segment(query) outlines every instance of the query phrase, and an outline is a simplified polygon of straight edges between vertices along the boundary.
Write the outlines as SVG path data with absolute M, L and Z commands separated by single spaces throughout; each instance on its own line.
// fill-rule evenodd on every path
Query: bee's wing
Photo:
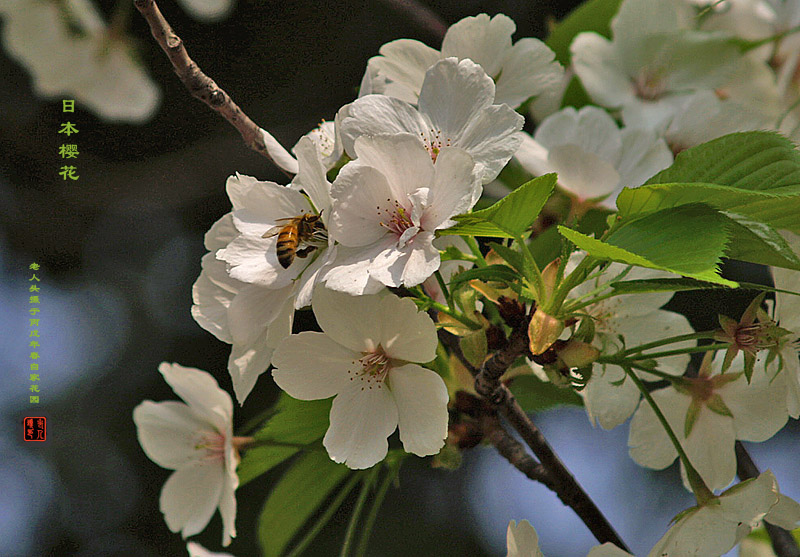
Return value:
M 273 237 L 279 234 L 284 227 L 283 225 L 278 225 L 272 227 L 268 230 L 262 235 L 262 238 L 268 238 Z

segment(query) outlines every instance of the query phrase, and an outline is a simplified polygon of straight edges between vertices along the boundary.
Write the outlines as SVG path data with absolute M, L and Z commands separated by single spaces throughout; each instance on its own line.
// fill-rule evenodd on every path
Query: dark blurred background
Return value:
M 131 11 L 129 27 L 142 61 L 162 92 L 160 108 L 144 125 L 106 123 L 80 104 L 69 118 L 79 129 L 78 181 L 63 181 L 58 175 L 58 126 L 64 119 L 60 100 L 35 97 L 27 70 L 0 52 L 0 222 L 0 420 L 0 556 L 139 556 L 186 555 L 185 542 L 167 529 L 158 508 L 158 494 L 170 472 L 147 460 L 136 439 L 131 410 L 143 400 L 176 400 L 157 370 L 159 362 L 172 361 L 210 371 L 225 389 L 232 392 L 226 364 L 230 348 L 199 327 L 190 316 L 191 288 L 200 271 L 204 232 L 231 208 L 223 184 L 234 171 L 284 183 L 285 177 L 265 159 L 247 149 L 234 129 L 185 91 L 138 13 Z M 354 97 L 368 58 L 384 43 L 397 38 L 417 38 L 438 49 L 441 41 L 390 2 L 238 1 L 229 17 L 213 24 L 194 21 L 173 1 L 163 0 L 159 6 L 202 69 L 227 91 L 249 116 L 287 147 Z M 391 491 L 373 534 L 370 555 L 504 555 L 507 520 L 529 519 L 538 530 L 545 555 L 583 555 L 594 543 L 586 528 L 547 489 L 529 482 L 491 451 L 478 449 L 469 454 L 459 471 L 430 470 L 422 461 L 409 459 L 397 490 Z M 592 429 L 581 408 L 558 410 L 536 417 L 546 435 L 637 554 L 648 551 L 674 514 L 691 504 L 691 496 L 681 488 L 676 466 L 662 472 L 643 471 L 626 456 L 627 425 L 610 432 Z M 515 38 L 544 36 L 547 20 L 563 17 L 577 2 L 450 0 L 425 4 L 449 25 L 468 15 L 506 13 L 518 23 Z M 41 264 L 41 404 L 28 403 L 28 265 Z M 227 550 L 238 556 L 258 555 L 254 524 L 273 475 L 267 475 L 237 491 L 239 535 Z M 753 451 L 759 465 L 774 469 L 785 491 L 797 497 L 800 490 L 788 443 L 797 449 L 797 423 L 792 423 L 780 437 Z M 264 375 L 244 408 L 237 408 L 236 424 L 242 424 L 275 399 L 275 385 Z M 350 500 L 307 554 L 338 554 Z M 32 414 L 48 417 L 48 441 L 40 444 L 21 442 L 21 418 Z M 221 525 L 217 514 L 205 532 L 194 538 L 211 550 L 220 550 Z M 702 305 L 743 307 L 747 300 L 704 298 Z M 116 4 L 105 0 L 97 3 L 108 19 Z M 697 308 L 697 301 L 683 297 L 682 308 Z

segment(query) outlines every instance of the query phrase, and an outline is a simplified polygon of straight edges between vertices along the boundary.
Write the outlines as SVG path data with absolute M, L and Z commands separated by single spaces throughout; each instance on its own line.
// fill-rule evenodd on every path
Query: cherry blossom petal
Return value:
M 494 105 L 485 108 L 472 117 L 458 139 L 454 144 L 468 151 L 478 167 L 476 171 L 479 175 L 483 184 L 487 183 L 495 179 L 520 146 L 523 138 L 519 134 L 525 119 L 519 114 L 509 109 L 507 105 Z
M 349 468 L 358 469 L 369 468 L 383 459 L 388 451 L 388 436 L 396 429 L 398 422 L 398 411 L 391 393 L 385 386 L 364 387 L 362 381 L 355 381 L 346 385 L 334 399 L 330 415 L 330 426 L 324 438 L 323 443 L 332 459 L 337 462 L 346 464 Z
M 603 106 L 611 108 L 616 108 L 635 100 L 634 87 L 617 56 L 617 51 L 612 42 L 593 32 L 585 32 L 577 35 L 571 44 L 572 64 L 575 72 L 586 90 L 594 101 Z
M 202 464 L 197 464 L 179 469 L 172 474 L 163 486 L 160 497 L 160 507 L 167 525 L 172 532 L 181 532 L 184 539 L 200 532 L 207 526 L 219 503 L 224 484 L 223 471 L 217 462 Z
M 429 277 L 438 269 L 441 262 L 439 252 L 433 245 L 434 233 L 423 231 L 415 235 L 412 242 L 402 248 L 390 248 L 383 251 L 374 258 L 369 268 L 370 276 L 387 286 L 398 287 L 402 285 L 413 286 L 420 284 Z
M 548 149 L 564 145 L 574 145 L 579 147 L 584 151 L 595 154 L 600 158 L 614 165 L 618 162 L 622 145 L 620 132 L 616 124 L 606 111 L 592 106 L 587 106 L 578 111 L 570 106 L 546 118 L 537 129 L 534 137 L 539 144 Z
M 329 268 L 325 269 L 321 279 L 329 289 L 355 296 L 376 293 L 384 288 L 383 284 L 370 277 L 369 272 L 371 261 L 375 256 L 395 242 L 390 236 L 382 243 L 377 243 L 367 248 L 350 248 L 343 246 L 337 246 L 336 258 L 331 264 Z
M 487 74 L 494 76 L 500 73 L 504 53 L 512 46 L 512 35 L 516 29 L 515 21 L 503 14 L 498 14 L 491 18 L 486 13 L 475 16 L 463 18 L 448 29 L 443 40 L 441 52 L 443 57 L 455 57 L 462 59 L 467 58 L 482 66 Z
M 270 134 L 265 130 L 259 128 L 269 157 L 282 169 L 291 174 L 296 174 L 298 171 L 298 161 Z
M 512 519 L 509 523 L 507 531 L 507 557 L 544 557 L 539 548 L 538 539 L 538 535 L 533 527 L 527 520 L 523 520 L 517 523 Z
M 642 466 L 655 469 L 663 469 L 669 466 L 677 456 L 677 452 L 647 401 L 643 398 L 631 421 L 628 444 L 631 458 Z M 685 418 L 690 402 L 690 398 L 679 393 L 672 388 L 653 390 L 652 395 L 656 403 L 679 438 L 683 428 Z
M 274 348 L 266 343 L 261 337 L 250 345 L 240 345 L 234 343 L 228 361 L 228 369 L 231 376 L 234 392 L 240 405 L 244 404 L 245 400 L 252 390 L 259 376 L 268 369 Z M 284 332 L 288 335 L 292 331 L 288 330 Z
M 317 146 L 309 137 L 302 137 L 294 148 L 299 162 L 299 169 L 292 183 L 299 185 L 309 197 L 315 208 L 317 213 L 322 212 L 325 220 L 331 204 L 330 184 L 327 180 L 326 172 L 322 164 Z
M 388 78 L 393 81 L 409 85 L 418 96 L 424 79 L 426 71 L 442 57 L 438 51 L 429 47 L 422 42 L 410 39 L 400 39 L 384 44 L 379 51 L 381 55 L 370 59 L 369 64 L 372 65 Z
M 473 159 L 466 151 L 456 148 L 444 148 L 439 155 L 434 169 L 435 171 L 430 190 L 430 198 L 420 222 L 422 229 L 432 231 L 441 227 L 453 216 L 467 211 L 474 203 L 473 199 L 480 195 L 480 184 L 473 175 Z
M 227 275 L 225 263 L 217 260 L 214 253 L 208 253 L 202 259 L 202 268 L 201 273 L 192 288 L 193 305 L 190 312 L 199 325 L 222 341 L 231 344 L 233 340 L 228 324 L 227 310 L 238 289 L 238 285 L 244 284 L 231 278 Z M 220 284 L 229 285 L 221 288 Z
M 611 429 L 621 424 L 631 416 L 636 409 L 640 396 L 639 390 L 631 379 L 627 377 L 623 369 L 617 366 L 606 365 L 595 367 L 591 378 L 582 392 L 588 416 L 593 425 L 597 422 L 603 429 Z
M 272 361 L 274 367 L 272 375 L 279 387 L 295 398 L 301 400 L 314 400 L 328 398 L 335 395 L 348 386 L 348 374 L 354 370 L 359 369 L 358 359 L 361 355 L 345 348 L 323 333 L 313 332 L 303 332 L 286 338 L 273 354 Z
M 412 362 L 424 363 L 432 361 L 435 357 L 438 340 L 434 323 L 426 313 L 418 310 L 416 305 L 411 299 L 394 296 L 384 296 L 380 301 L 379 312 L 382 318 L 382 324 L 380 338 L 380 344 L 390 358 Z
M 414 364 L 409 364 L 390 370 L 386 381 L 396 402 L 399 423 L 400 438 L 406 451 L 421 456 L 433 455 L 440 451 L 447 436 L 448 416 L 447 406 L 448 400 L 448 392 L 443 380 L 437 373 Z M 436 339 L 435 333 L 431 338 Z
M 147 456 L 158 465 L 170 469 L 177 469 L 196 460 L 195 439 L 199 431 L 212 430 L 212 426 L 185 404 L 176 401 L 154 402 L 145 400 L 133 410 L 133 418 L 137 428 L 137 434 L 139 442 Z
M 333 205 L 329 225 L 331 235 L 344 246 L 353 247 L 367 246 L 390 236 L 390 232 L 381 223 L 385 220 L 389 220 L 396 210 L 395 202 L 397 198 L 392 191 L 386 178 L 381 172 L 374 168 L 360 164 L 350 163 L 343 168 L 332 186 Z
M 522 142 L 518 150 L 516 151 L 514 156 L 518 161 L 527 171 L 536 176 L 548 173 L 554 171 L 548 159 L 548 149 L 535 140 L 527 133 L 521 132 Z
M 222 520 L 223 528 L 222 546 L 227 546 L 231 543 L 231 538 L 236 537 L 235 521 L 237 505 L 235 497 L 235 491 L 239 485 L 239 480 L 236 471 L 238 458 L 232 445 L 227 448 L 225 474 L 223 482 L 222 493 L 220 494 L 219 509 Z
M 312 305 L 317 322 L 325 333 L 337 343 L 356 353 L 372 351 L 376 349 L 382 338 L 382 328 L 388 320 L 381 310 L 381 295 L 359 296 L 352 296 L 320 287 L 315 290 Z
M 301 193 L 293 189 L 270 182 L 259 182 L 242 194 L 242 207 L 233 211 L 233 220 L 236 227 L 241 233 L 260 237 L 274 226 L 280 224 L 279 219 L 295 217 L 305 213 L 310 213 L 312 210 L 307 198 Z
M 433 128 L 442 132 L 445 137 L 453 140 L 453 145 L 461 146 L 457 139 L 463 136 L 472 120 L 479 113 L 493 104 L 494 100 L 495 86 L 493 81 L 479 65 L 467 59 L 459 61 L 455 58 L 448 58 L 438 62 L 427 71 L 419 99 L 419 110 L 430 122 Z
M 218 431 L 225 432 L 232 419 L 233 407 L 230 395 L 219 387 L 215 379 L 207 372 L 201 370 L 164 362 L 159 366 L 159 370 L 177 395 L 181 397 L 198 416 L 215 425 Z
M 531 38 L 522 38 L 505 53 L 502 64 L 502 71 L 496 82 L 495 104 L 506 104 L 512 108 L 516 108 L 532 96 L 536 96 L 557 89 L 564 75 L 564 69 L 555 59 L 554 52 L 540 40 Z
M 603 160 L 593 153 L 585 152 L 578 146 L 569 144 L 556 146 L 550 149 L 548 155 L 548 162 L 553 171 L 558 173 L 558 184 L 581 200 L 593 199 L 608 195 L 617 189 L 620 177 L 613 165 Z
M 775 435 L 786 423 L 788 419 L 788 413 L 785 405 L 780 403 L 786 397 L 786 376 L 782 373 L 771 379 L 762 371 L 756 370 L 749 385 L 743 376 L 731 383 L 720 388 L 719 392 L 733 415 L 733 423 L 737 439 L 756 442 L 763 442 Z
M 404 133 L 412 133 L 417 141 L 421 133 L 427 136 L 430 130 L 430 125 L 417 109 L 408 103 L 392 97 L 381 95 L 367 95 L 357 100 L 349 105 L 346 117 L 342 119 L 342 136 L 344 143 L 345 149 L 352 157 L 356 152 L 354 144 L 357 138 L 365 135 L 369 136 Z
M 277 256 L 277 237 L 262 238 L 262 236 L 240 235 L 225 248 L 218 251 L 216 257 L 229 265 L 228 270 L 230 276 L 235 279 L 244 282 L 277 289 L 283 288 L 290 284 L 302 270 L 306 263 L 296 259 L 289 269 L 284 269 L 279 262 Z
M 434 179 L 434 166 L 430 155 L 422 145 L 418 137 L 411 133 L 399 133 L 391 135 L 382 134 L 372 137 L 362 136 L 356 140 L 355 149 L 360 163 L 376 169 L 384 176 L 393 194 L 392 200 L 403 202 L 418 189 L 428 187 Z
M 265 329 L 269 327 L 286 304 L 287 299 L 292 297 L 294 286 L 290 285 L 280 289 L 271 289 L 258 285 L 246 284 L 233 299 L 228 309 L 228 319 L 231 333 L 236 344 L 249 344 L 262 335 Z
M 211 228 L 206 233 L 204 237 L 204 244 L 207 250 L 213 252 L 223 248 L 239 234 L 233 223 L 232 213 L 227 213 L 213 224 Z
M 703 406 L 699 413 L 688 438 L 683 437 L 684 421 L 675 423 L 670 422 L 691 462 L 711 490 L 724 488 L 734 479 L 736 470 L 736 461 L 734 449 L 734 445 L 736 438 L 732 419 L 714 412 Z M 688 490 L 690 487 L 683 466 L 681 470 L 684 484 Z
M 641 185 L 658 172 L 670 166 L 673 161 L 673 155 L 665 141 L 650 130 L 640 129 L 623 128 L 620 133 L 622 141 L 621 158 L 617 168 L 620 175 L 620 187 L 635 187 Z

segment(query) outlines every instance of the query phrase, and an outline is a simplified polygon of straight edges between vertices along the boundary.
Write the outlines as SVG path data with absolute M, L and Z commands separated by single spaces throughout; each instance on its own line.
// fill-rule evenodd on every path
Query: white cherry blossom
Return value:
M 746 537 L 764 516 L 777 506 L 780 496 L 776 480 L 771 471 L 767 470 L 756 478 L 745 481 L 732 487 L 705 505 L 696 506 L 681 513 L 675 523 L 657 543 L 651 551 L 649 557 L 717 556 L 725 554 Z
M 534 175 L 540 175 L 555 171 L 558 175 L 558 184 L 581 201 L 599 200 L 600 204 L 609 209 L 614 209 L 616 198 L 623 188 L 639 186 L 652 176 L 672 163 L 673 157 L 666 143 L 651 130 L 626 127 L 620 130 L 606 111 L 592 106 L 587 106 L 577 111 L 570 106 L 544 119 L 537 129 L 533 138 L 525 133 L 523 142 L 515 156 L 522 166 Z
M 676 114 L 675 98 L 699 90 L 716 90 L 729 85 L 736 76 L 744 57 L 726 34 L 691 30 L 694 13 L 690 6 L 674 0 L 625 0 L 611 24 L 613 37 L 611 41 L 593 32 L 580 33 L 571 44 L 573 68 L 586 90 L 594 101 L 604 107 L 638 111 L 640 122 L 645 122 L 647 127 L 660 128 Z
M 446 385 L 439 375 L 412 362 L 424 363 L 434 360 L 437 342 L 434 324 L 424 312 L 419 312 L 412 300 L 399 298 L 388 293 L 353 297 L 318 287 L 315 291 L 312 305 L 317 321 L 324 332 L 305 332 L 286 338 L 273 355 L 273 376 L 277 384 L 291 396 L 303 401 L 334 397 L 330 415 L 330 426 L 322 442 L 332 459 L 355 469 L 371 467 L 386 456 L 388 449 L 387 439 L 397 428 L 405 450 L 420 456 L 437 454 L 444 444 L 448 421 Z
M 261 285 L 245 283 L 232 278 L 227 274 L 225 262 L 216 259 L 216 251 L 223 248 L 238 235 L 230 213 L 221 218 L 206 235 L 205 244 L 210 252 L 203 257 L 201 274 L 193 286 L 192 293 L 193 305 L 190 311 L 198 324 L 222 341 L 232 345 L 228 368 L 238 402 L 242 405 L 260 376 L 269 366 L 272 353 L 282 339 L 290 334 L 294 309 L 294 285 L 273 289 Z
M 599 348 L 603 354 L 612 354 L 625 348 L 631 348 L 664 338 L 692 333 L 693 329 L 684 315 L 660 309 L 673 296 L 669 291 L 642 294 L 617 296 L 590 305 L 580 310 L 592 317 L 596 335 L 593 344 Z M 581 392 L 591 424 L 598 424 L 605 429 L 612 429 L 627 420 L 635 410 L 640 397 L 639 390 L 621 367 L 610 364 L 594 364 L 590 380 Z M 624 280 L 642 280 L 668 277 L 672 275 L 661 271 L 637 267 L 631 268 L 619 263 L 611 263 L 603 274 L 578 286 L 570 294 L 571 299 L 580 297 L 621 275 Z M 657 359 L 657 370 L 674 375 L 682 375 L 690 359 L 686 353 Z M 636 370 L 637 375 L 642 379 L 655 380 L 655 376 Z M 675 343 L 669 348 L 679 348 L 690 346 L 691 342 Z M 570 266 L 574 265 L 578 256 L 573 256 Z M 620 340 L 620 335 L 624 340 L 624 346 Z
M 133 416 L 140 444 L 149 458 L 162 467 L 175 470 L 161 490 L 160 507 L 167 525 L 172 532 L 181 532 L 184 538 L 197 534 L 205 528 L 218 507 L 223 521 L 223 546 L 227 546 L 236 535 L 235 527 L 236 503 L 234 493 L 239 483 L 236 470 L 239 460 L 234 444 L 232 428 L 233 404 L 230 397 L 207 372 L 164 362 L 158 367 L 166 381 L 186 403 L 170 401 L 157 403 L 146 400 L 134 409 Z
M 783 375 L 772 378 L 757 368 L 749 385 L 743 373 L 743 358 L 739 355 L 727 373 L 720 374 L 722 357 L 715 358 L 709 369 L 702 366 L 697 378 L 681 378 L 679 387 L 671 386 L 651 392 L 652 396 L 673 430 L 692 464 L 710 489 L 723 489 L 733 480 L 736 470 L 734 444 L 736 440 L 761 442 L 770 438 L 782 428 L 788 418 L 785 400 L 786 387 Z M 631 422 L 629 438 L 630 455 L 640 465 L 656 469 L 666 468 L 676 459 L 677 452 L 649 404 L 642 401 Z M 685 486 L 689 489 L 685 471 L 681 465 Z
M 416 136 L 434 162 L 443 148 L 459 147 L 471 155 L 475 163 L 475 171 L 484 185 L 496 177 L 520 145 L 521 139 L 518 133 L 525 119 L 507 106 L 495 104 L 495 85 L 480 66 L 469 60 L 459 61 L 455 58 L 447 58 L 436 63 L 426 72 L 419 96 L 418 107 L 392 97 L 381 95 L 367 95 L 346 106 L 341 121 L 341 132 L 345 150 L 351 157 L 355 157 L 354 141 L 362 135 L 372 136 L 381 134 L 410 133 Z
M 512 45 L 511 37 L 516 28 L 514 21 L 500 13 L 491 18 L 486 14 L 465 18 L 450 27 L 443 40 L 441 51 L 436 50 L 418 41 L 409 39 L 399 39 L 383 45 L 380 50 L 380 55 L 370 59 L 365 80 L 370 84 L 369 93 L 385 94 L 414 103 L 417 96 L 421 96 L 426 71 L 438 61 L 448 57 L 454 57 L 460 60 L 469 59 L 482 66 L 485 72 L 496 81 L 497 91 L 495 102 L 515 108 L 531 97 L 540 95 L 557 86 L 563 74 L 563 68 L 554 59 L 554 53 L 541 41 L 531 38 L 523 38 Z
M 73 98 L 87 107 L 104 120 L 141 123 L 149 119 L 157 109 L 160 99 L 159 89 L 135 59 L 126 37 L 113 33 L 90 0 L 72 0 L 68 2 L 16 0 L 3 0 L 0 4 L 0 13 L 3 17 L 3 43 L 7 52 L 31 73 L 33 86 L 37 94 L 50 98 Z
M 786 394 L 787 408 L 790 416 L 796 419 L 800 416 L 800 357 L 797 353 L 800 349 L 800 296 L 779 292 L 775 292 L 775 316 L 782 328 L 787 330 L 791 333 L 780 338 L 776 357 L 771 360 L 764 358 L 765 362 L 769 361 L 767 372 L 770 377 L 781 369 L 780 374 L 785 376 L 787 388 Z M 771 268 L 776 288 L 793 292 L 800 292 L 800 275 L 797 271 L 780 268 Z M 784 237 L 795 252 L 800 252 L 800 236 L 787 232 L 783 232 Z
M 507 557 L 544 557 L 539 547 L 538 535 L 535 529 L 527 520 L 523 520 L 518 523 L 514 520 L 510 520 L 507 530 Z
M 278 260 L 278 235 L 273 235 L 265 238 L 264 235 L 285 224 L 287 219 L 307 214 L 320 214 L 323 224 L 330 219 L 330 185 L 327 180 L 318 149 L 311 139 L 305 138 L 293 149 L 298 156 L 299 169 L 292 185 L 288 187 L 271 182 L 260 182 L 251 177 L 238 175 L 230 177 L 227 184 L 227 190 L 233 206 L 232 221 L 239 234 L 223 248 L 217 251 L 217 258 L 227 263 L 227 270 L 230 277 L 239 281 L 262 286 L 275 290 L 290 288 L 296 309 L 310 304 L 311 292 L 321 270 L 336 253 L 328 247 L 333 244 L 330 238 L 326 241 L 315 240 L 316 249 L 306 257 L 295 256 L 287 269 Z M 301 187 L 307 195 L 300 192 Z
M 440 253 L 433 245 L 434 231 L 452 225 L 451 216 L 470 210 L 481 187 L 474 174 L 472 158 L 459 148 L 444 148 L 439 152 L 436 165 L 416 137 L 406 134 L 358 137 L 355 144 L 356 159 L 343 167 L 332 187 L 333 204 L 328 228 L 339 243 L 350 249 L 348 259 L 338 260 L 325 275 L 326 284 L 331 288 L 357 295 L 366 292 L 365 276 L 391 287 L 418 285 L 434 273 L 440 266 Z

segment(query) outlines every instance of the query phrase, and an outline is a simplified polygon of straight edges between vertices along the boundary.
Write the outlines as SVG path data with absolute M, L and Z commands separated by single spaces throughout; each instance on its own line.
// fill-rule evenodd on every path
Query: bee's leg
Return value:
M 306 257 L 316 249 L 317 249 L 317 246 L 308 246 L 306 247 L 296 251 L 296 256 L 301 258 L 305 258 Z

